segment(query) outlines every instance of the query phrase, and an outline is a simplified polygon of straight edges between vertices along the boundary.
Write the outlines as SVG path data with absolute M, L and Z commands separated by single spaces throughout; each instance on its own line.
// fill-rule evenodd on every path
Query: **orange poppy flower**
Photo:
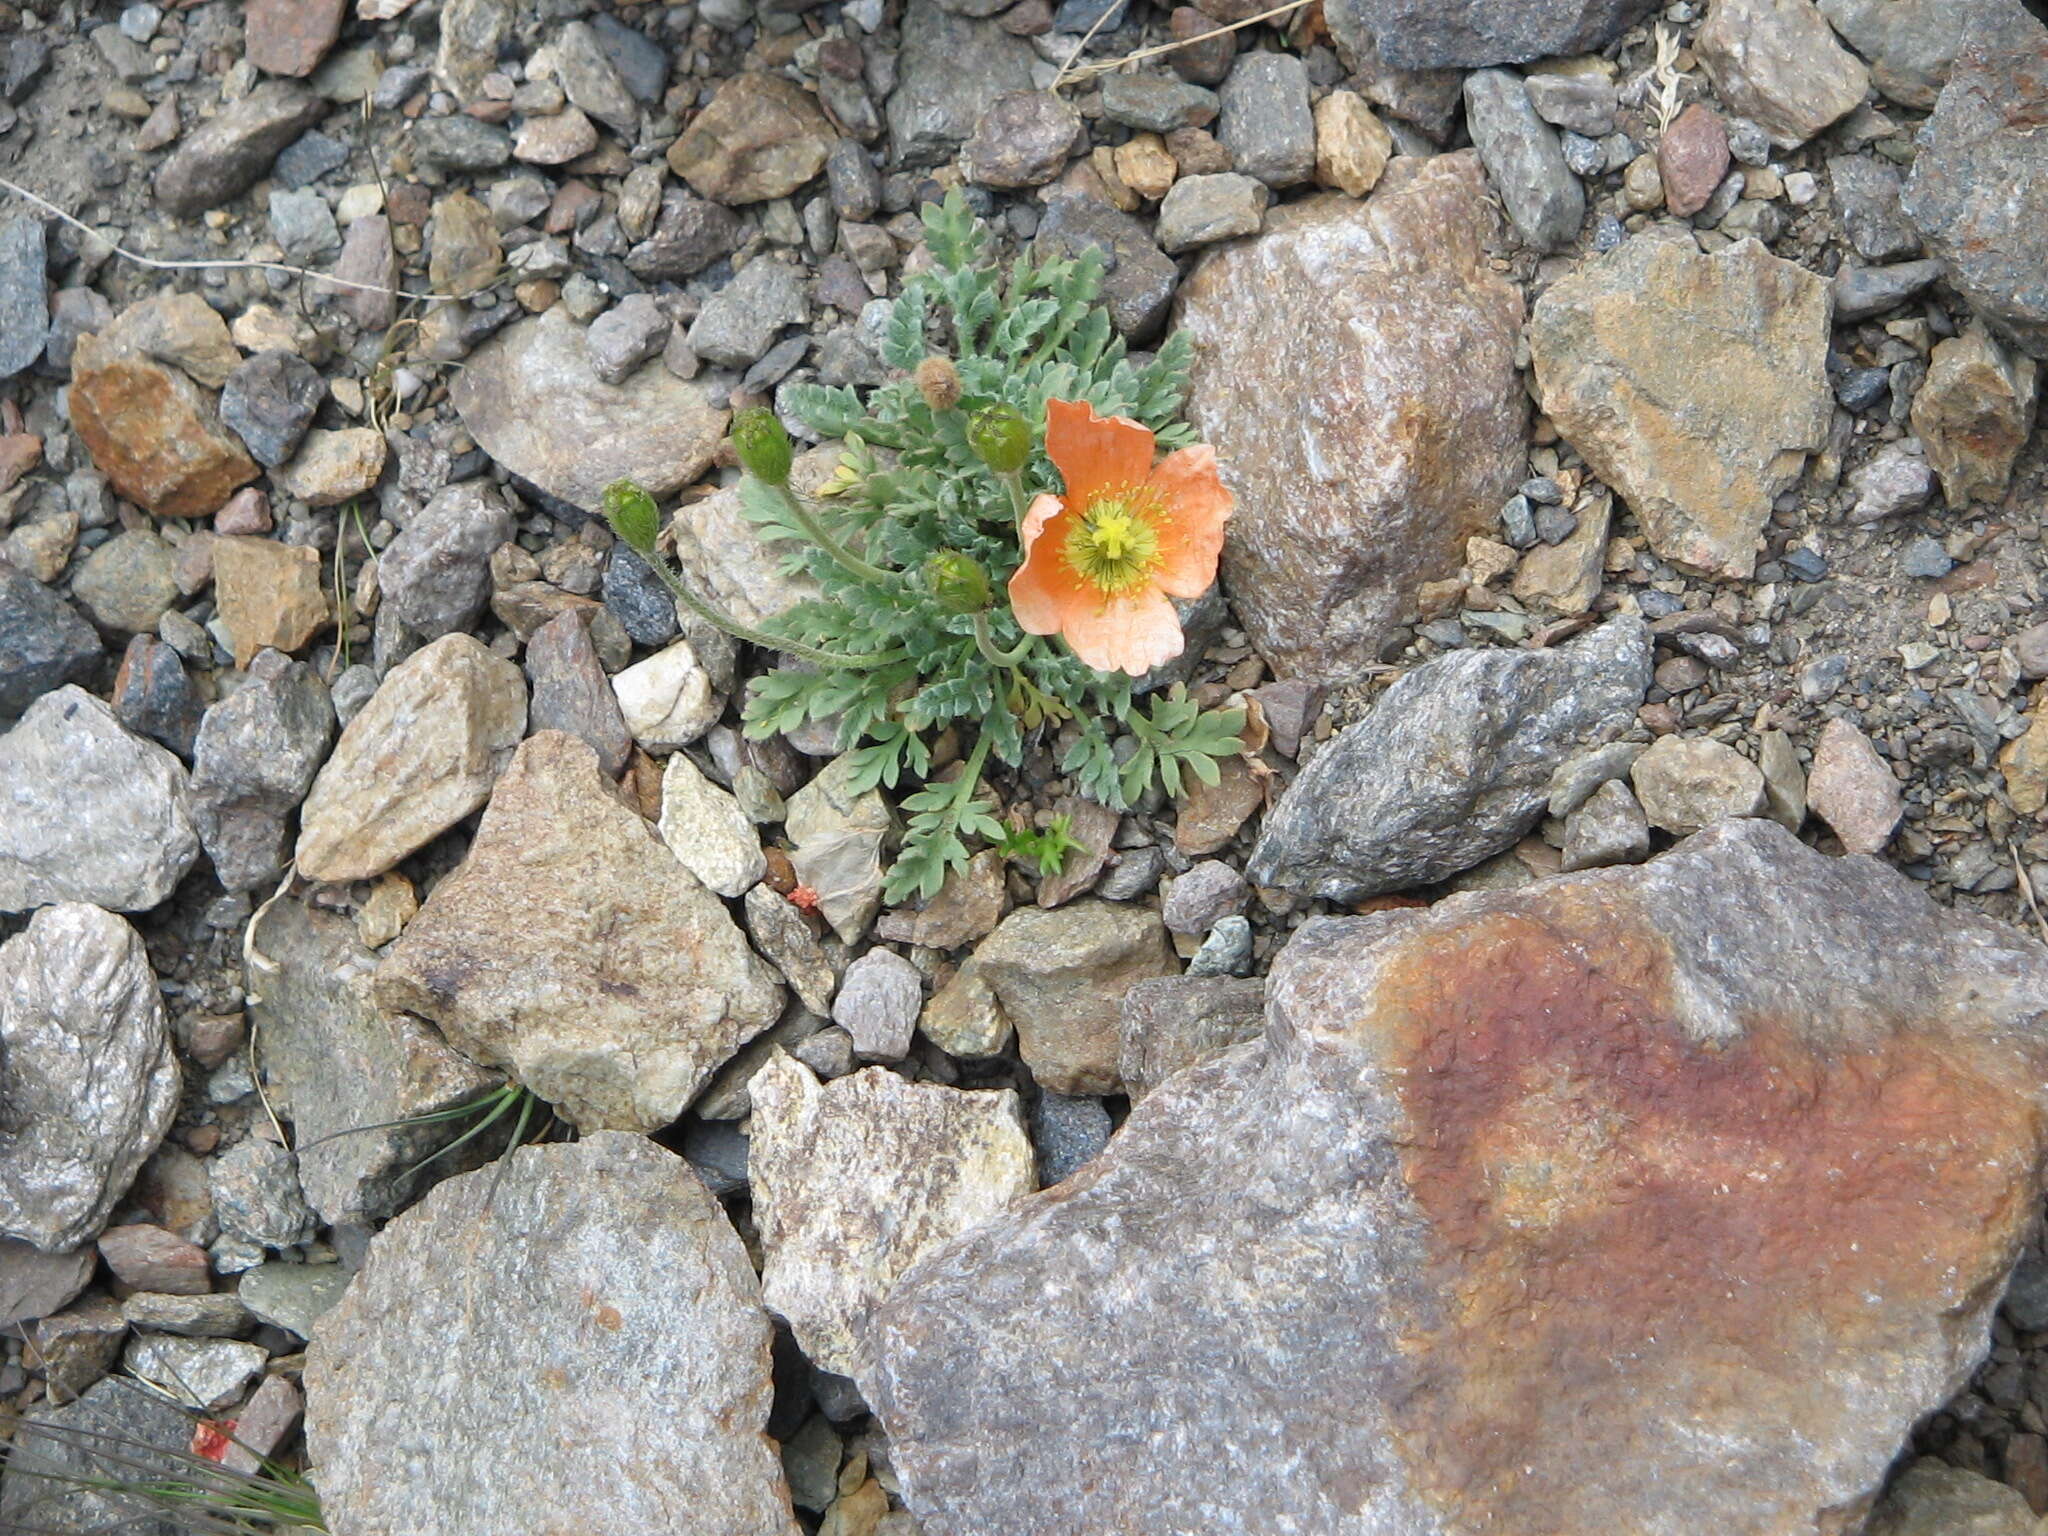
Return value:
M 1028 508 L 1020 531 L 1024 562 L 1009 581 L 1009 594 L 1018 623 L 1028 634 L 1062 634 L 1080 660 L 1102 671 L 1121 670 L 1137 677 L 1180 654 L 1185 640 L 1170 598 L 1198 598 L 1213 583 L 1233 498 L 1219 479 L 1213 446 L 1199 445 L 1177 450 L 1154 464 L 1155 434 L 1129 417 L 1098 418 L 1089 402 L 1051 400 L 1047 407 L 1046 450 L 1065 481 L 1065 496 L 1039 495 Z

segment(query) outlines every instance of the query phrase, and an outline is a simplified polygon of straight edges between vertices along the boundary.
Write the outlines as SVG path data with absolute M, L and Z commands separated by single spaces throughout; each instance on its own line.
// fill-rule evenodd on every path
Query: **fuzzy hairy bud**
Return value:
M 933 354 L 919 363 L 913 374 L 915 384 L 928 406 L 935 411 L 947 411 L 957 406 L 962 394 L 962 387 L 957 370 L 949 358 Z
M 602 497 L 604 514 L 616 537 L 645 558 L 653 553 L 660 529 L 660 517 L 654 497 L 630 478 L 620 478 L 606 487 Z
M 732 421 L 731 436 L 739 462 L 745 471 L 769 486 L 783 486 L 789 481 L 795 450 L 787 431 L 772 409 L 752 406 L 736 414 Z

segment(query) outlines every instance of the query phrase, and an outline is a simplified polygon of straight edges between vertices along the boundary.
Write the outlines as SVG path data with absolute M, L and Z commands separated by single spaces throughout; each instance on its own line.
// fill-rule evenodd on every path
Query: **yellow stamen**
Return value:
M 1074 522 L 1065 538 L 1064 552 L 1070 566 L 1083 580 L 1109 598 L 1145 585 L 1162 560 L 1156 521 L 1161 511 L 1155 499 L 1139 490 L 1096 498 Z

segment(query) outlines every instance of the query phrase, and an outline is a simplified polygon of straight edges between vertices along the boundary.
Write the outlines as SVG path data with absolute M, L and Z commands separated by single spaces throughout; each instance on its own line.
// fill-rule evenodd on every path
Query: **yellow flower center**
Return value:
M 1146 584 L 1162 560 L 1156 520 L 1160 510 L 1154 498 L 1138 490 L 1096 498 L 1073 523 L 1066 536 L 1064 551 L 1069 565 L 1085 581 L 1107 597 L 1116 597 Z

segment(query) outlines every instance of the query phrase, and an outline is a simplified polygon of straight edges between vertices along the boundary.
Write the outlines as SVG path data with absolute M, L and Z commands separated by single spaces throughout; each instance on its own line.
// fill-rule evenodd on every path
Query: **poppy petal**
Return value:
M 1060 631 L 1079 658 L 1088 665 L 1104 671 L 1122 671 L 1137 677 L 1180 654 L 1185 640 L 1172 603 L 1158 589 L 1149 587 L 1106 602 L 1097 597 L 1068 606 Z
M 1057 497 L 1041 494 L 1028 508 L 1021 531 L 1025 560 L 1010 579 L 1008 587 L 1012 607 L 1019 626 L 1027 633 L 1049 635 L 1059 632 L 1065 611 L 1093 597 L 1063 559 L 1067 508 Z
M 1219 478 L 1214 447 L 1202 443 L 1170 453 L 1152 472 L 1149 485 L 1163 496 L 1169 510 L 1163 528 L 1162 559 L 1155 578 L 1159 587 L 1172 596 L 1189 600 L 1201 596 L 1215 580 L 1227 522 L 1234 508 L 1234 498 Z
M 1122 416 L 1098 417 L 1089 402 L 1056 400 L 1047 402 L 1046 452 L 1063 477 L 1068 503 L 1084 510 L 1098 494 L 1142 486 L 1151 474 L 1155 443 L 1154 434 L 1138 422 Z

